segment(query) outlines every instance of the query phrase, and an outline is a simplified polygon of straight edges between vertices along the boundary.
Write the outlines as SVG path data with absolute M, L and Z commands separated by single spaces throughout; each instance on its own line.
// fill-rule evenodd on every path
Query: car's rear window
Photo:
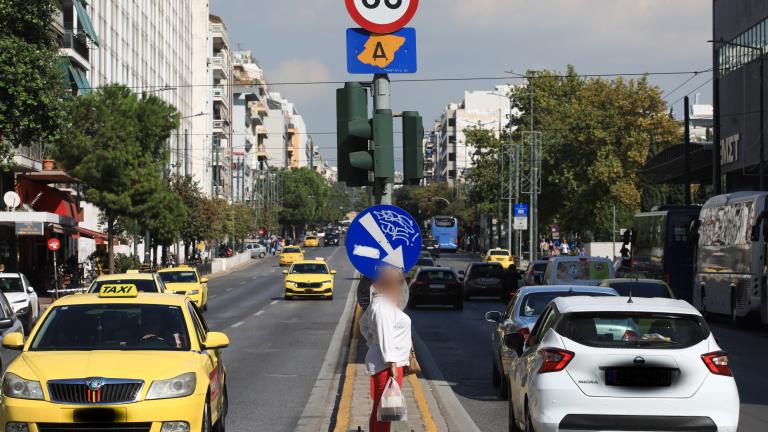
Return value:
M 628 281 L 616 282 L 611 282 L 610 287 L 616 290 L 620 296 L 630 297 L 657 298 L 670 298 L 670 293 L 666 286 L 662 284 L 650 282 L 637 282 L 629 280 Z
M 421 281 L 455 281 L 456 277 L 452 270 L 430 270 L 428 271 L 422 271 L 419 273 L 418 280 Z
M 283 253 L 299 253 L 302 251 L 298 248 L 284 248 L 283 251 Z
M 418 258 L 416 265 L 419 266 L 434 266 L 435 264 L 433 260 L 428 258 L 420 258 L 419 260 Z
M 580 292 L 576 290 L 568 291 L 559 291 L 549 290 L 545 292 L 537 292 L 528 294 L 521 300 L 520 315 L 527 317 L 536 317 L 540 315 L 548 304 L 553 300 L 557 298 L 571 295 L 586 296 L 592 296 L 596 297 L 603 296 L 608 296 L 611 294 L 603 293 L 590 293 Z
M 490 251 L 490 255 L 493 256 L 508 256 L 510 255 L 508 251 L 502 250 L 497 250 L 493 251 Z
M 677 349 L 690 347 L 706 339 L 711 332 L 702 317 L 693 315 L 639 312 L 585 312 L 565 314 L 556 329 L 559 334 L 580 344 L 600 348 L 618 348 Z
M 497 265 L 473 265 L 468 276 L 470 279 L 479 278 L 499 278 L 503 276 L 503 269 L 501 265 L 495 264 Z
M 98 293 L 103 285 L 115 285 L 128 284 L 136 286 L 139 292 L 143 292 L 156 293 L 160 291 L 154 280 L 150 279 L 133 279 L 127 278 L 125 279 L 120 279 L 99 281 L 95 281 L 91 286 L 89 290 L 90 293 Z
M 590 280 L 603 280 L 611 277 L 610 266 L 608 262 L 584 259 L 576 261 L 566 261 L 558 262 L 556 267 L 557 273 L 557 280 L 560 282 L 577 281 Z
M 537 273 L 543 273 L 546 271 L 547 263 L 545 262 L 541 263 L 537 263 L 533 265 L 533 271 Z

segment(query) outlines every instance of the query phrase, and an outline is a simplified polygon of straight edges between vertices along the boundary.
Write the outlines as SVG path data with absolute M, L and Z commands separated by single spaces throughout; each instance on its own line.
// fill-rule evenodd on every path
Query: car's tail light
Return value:
M 560 349 L 549 348 L 538 351 L 542 357 L 543 361 L 538 373 L 545 373 L 562 371 L 570 362 L 574 358 L 575 354 L 569 351 Z
M 729 365 L 729 361 L 727 353 L 723 351 L 718 351 L 702 355 L 701 357 L 710 372 L 717 375 L 728 376 L 733 376 L 732 371 Z
M 523 337 L 526 342 L 528 341 L 530 334 L 530 330 L 526 327 L 522 327 L 516 332 L 519 334 Z
M 627 342 L 631 342 L 636 341 L 638 340 L 638 336 L 635 332 L 630 330 L 626 330 L 622 338 L 622 341 Z

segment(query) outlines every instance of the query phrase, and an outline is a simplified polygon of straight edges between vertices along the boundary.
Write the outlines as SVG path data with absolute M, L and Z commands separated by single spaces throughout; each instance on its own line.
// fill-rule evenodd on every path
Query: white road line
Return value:
M 278 302 L 277 300 L 273 300 L 270 304 L 270 305 L 274 305 L 278 303 Z
M 213 294 L 215 295 L 211 295 L 207 298 L 209 298 L 209 300 L 217 297 L 219 295 Z
M 243 321 L 239 321 L 241 322 L 236 323 L 231 326 L 233 328 L 237 328 L 245 324 L 245 322 Z
M 232 289 L 234 288 L 230 287 L 225 290 L 228 292 L 234 290 Z
M 241 280 L 240 285 L 245 285 L 246 283 L 246 281 L 242 281 Z
M 254 314 L 254 316 L 258 316 L 262 315 L 265 311 L 264 310 L 260 310 L 260 311 Z

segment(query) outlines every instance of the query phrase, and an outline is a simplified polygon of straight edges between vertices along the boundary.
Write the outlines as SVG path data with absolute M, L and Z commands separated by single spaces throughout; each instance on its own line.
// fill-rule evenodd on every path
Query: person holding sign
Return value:
M 368 349 L 365 360 L 366 370 L 371 377 L 371 394 L 374 402 L 369 425 L 369 432 L 390 432 L 390 421 L 378 421 L 382 416 L 377 415 L 382 401 L 382 397 L 391 379 L 395 380 L 398 387 L 402 387 L 404 367 L 409 366 L 412 351 L 411 320 L 398 306 L 401 300 L 401 291 L 404 284 L 404 276 L 401 270 L 391 267 L 381 270 L 372 287 L 374 296 L 369 307 L 360 319 L 360 330 L 367 343 Z

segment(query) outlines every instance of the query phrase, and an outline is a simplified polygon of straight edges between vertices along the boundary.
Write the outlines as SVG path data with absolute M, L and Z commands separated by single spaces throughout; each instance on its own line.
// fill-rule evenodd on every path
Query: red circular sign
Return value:
M 377 34 L 387 34 L 397 32 L 408 24 L 415 15 L 418 8 L 419 0 L 344 0 L 349 13 L 356 23 L 369 32 Z
M 47 244 L 50 251 L 56 251 L 60 249 L 61 245 L 60 240 L 56 238 L 52 238 L 48 240 Z

